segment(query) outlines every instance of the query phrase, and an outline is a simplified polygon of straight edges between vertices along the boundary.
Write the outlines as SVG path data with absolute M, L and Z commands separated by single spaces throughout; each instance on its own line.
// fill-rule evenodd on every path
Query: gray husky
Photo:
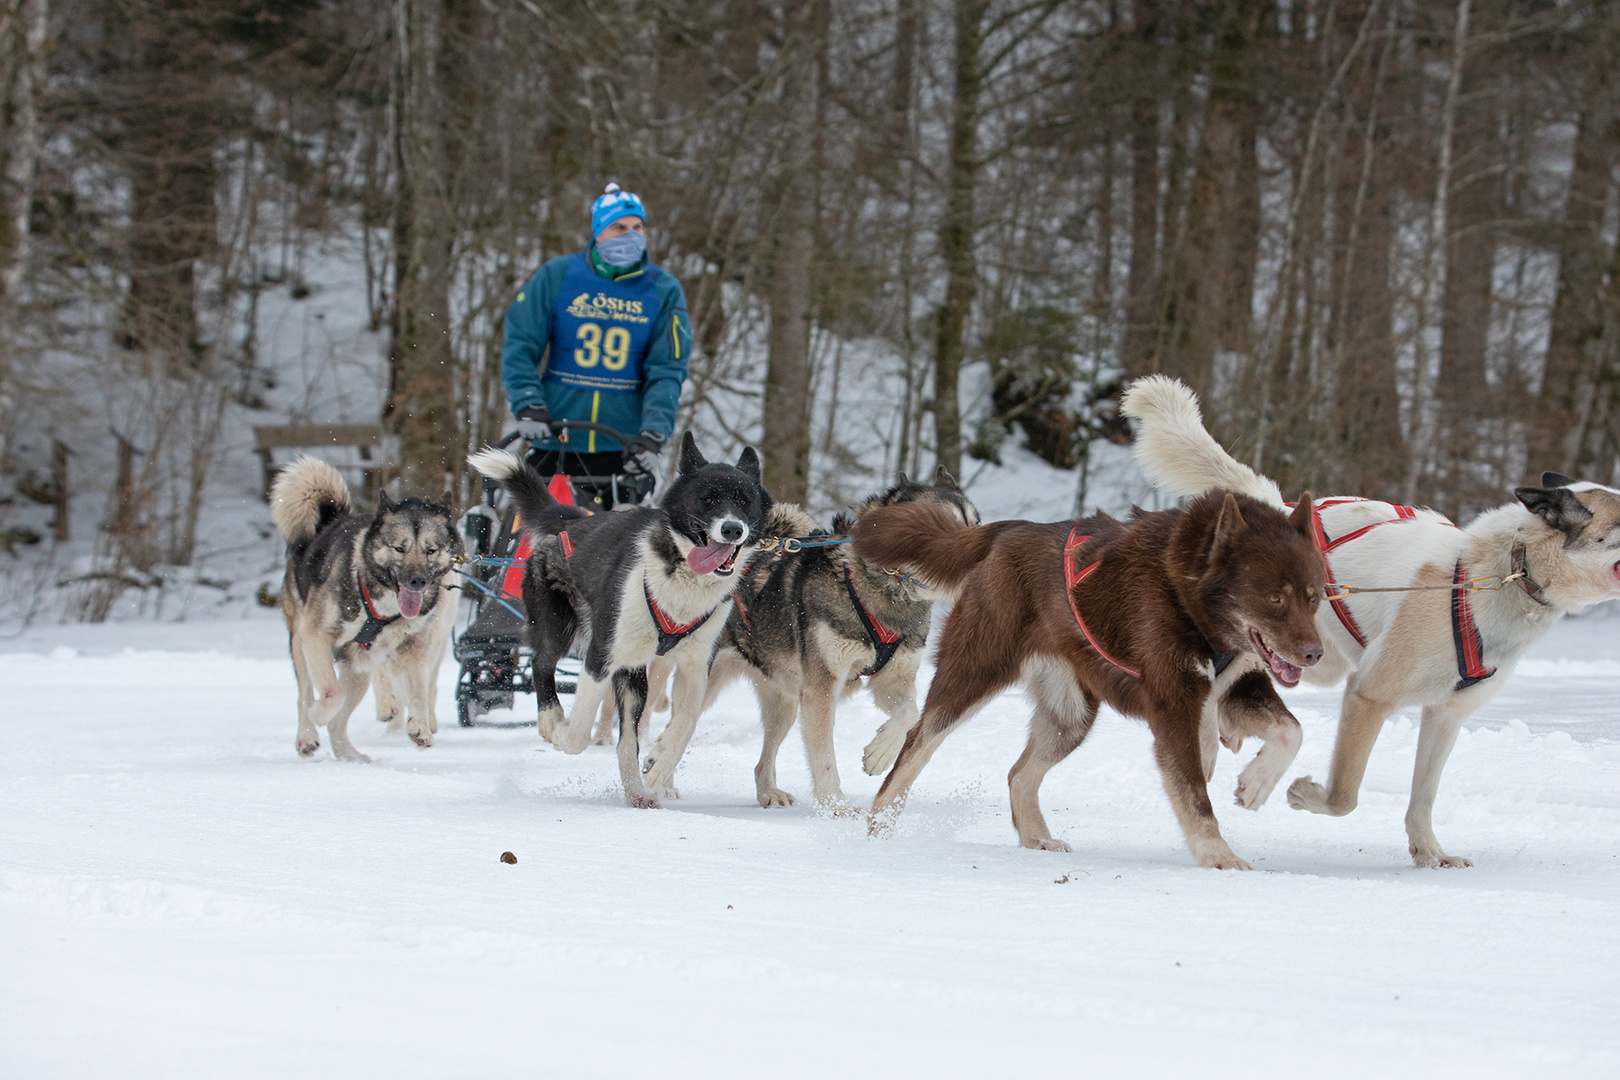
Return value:
M 794 797 L 776 786 L 776 761 L 779 747 L 798 715 L 810 766 L 814 799 L 824 808 L 838 812 L 850 808 L 842 790 L 832 740 L 837 699 L 860 688 L 863 677 L 876 705 L 889 717 L 865 749 L 862 766 L 867 774 L 878 775 L 891 766 L 919 714 L 915 686 L 917 672 L 926 650 L 934 591 L 918 579 L 865 561 L 844 544 L 834 543 L 755 559 L 733 597 L 733 605 L 714 660 L 703 705 L 705 712 L 725 685 L 744 675 L 752 682 L 759 700 L 764 731 L 762 754 L 755 768 L 756 791 L 761 807 L 792 805 Z M 901 477 L 893 487 L 833 521 L 833 534 L 846 535 L 856 519 L 872 508 L 911 502 L 937 504 L 968 527 L 979 524 L 979 514 L 948 472 L 941 468 L 930 486 Z M 674 795 L 673 774 L 694 731 L 696 715 L 685 724 L 673 715 L 646 762 L 647 784 L 655 792 Z M 772 537 L 805 537 L 817 532 L 813 519 L 795 504 L 776 504 L 766 525 Z
M 272 519 L 289 547 L 281 599 L 299 691 L 297 753 L 310 757 L 319 749 L 318 727 L 327 726 L 335 756 L 348 761 L 370 761 L 354 747 L 347 734 L 348 719 L 377 674 L 380 711 L 396 731 L 405 710 L 410 714 L 403 727 L 418 746 L 431 746 L 437 726 L 434 709 L 437 674 L 452 631 L 457 604 L 447 589 L 460 583 L 454 568 L 463 551 L 448 493 L 438 502 L 413 497 L 397 503 L 381 492 L 374 516 L 351 513 L 350 493 L 341 475 L 331 465 L 306 455 L 279 473 L 271 489 Z
M 753 448 L 745 448 L 735 466 L 705 461 L 689 431 L 682 439 L 677 476 L 659 506 L 585 516 L 583 509 L 557 504 L 539 473 L 514 455 L 492 447 L 470 457 L 471 465 L 506 488 L 525 526 L 537 541 L 524 573 L 523 594 L 531 642 L 540 734 L 568 753 L 581 753 L 590 741 L 592 723 L 611 685 L 620 720 L 618 756 L 627 804 L 634 807 L 657 807 L 656 797 L 642 783 L 637 733 L 647 703 L 647 664 L 662 656 L 675 665 L 674 716 L 694 724 L 711 663 L 741 573 L 758 551 L 772 501 L 761 484 L 760 462 Z M 570 717 L 564 722 L 553 669 L 578 639 L 583 648 L 583 668 Z

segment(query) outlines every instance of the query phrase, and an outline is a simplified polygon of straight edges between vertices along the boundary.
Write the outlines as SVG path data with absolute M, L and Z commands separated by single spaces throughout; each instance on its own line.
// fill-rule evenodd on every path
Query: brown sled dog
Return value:
M 856 552 L 864 559 L 913 571 L 936 588 L 957 588 L 960 595 L 942 631 L 935 675 L 922 712 L 872 806 L 872 828 L 879 832 L 898 811 L 911 785 L 950 730 L 1019 679 L 1035 702 L 1028 744 L 1009 775 L 1013 822 L 1023 847 L 1068 851 L 1069 846 L 1053 838 L 1039 807 L 1038 788 L 1046 773 L 1084 741 L 1102 702 L 1150 724 L 1163 781 L 1192 853 L 1203 867 L 1249 869 L 1221 837 L 1208 794 L 1218 736 L 1235 753 L 1246 736 L 1259 736 L 1265 744 L 1238 780 L 1237 803 L 1252 810 L 1264 801 L 1299 750 L 1300 727 L 1275 693 L 1265 670 L 1289 686 L 1323 653 L 1313 617 L 1323 592 L 1324 570 L 1311 542 L 1308 509 L 1289 516 L 1247 497 L 1218 492 L 1195 500 L 1184 510 L 1137 512 L 1125 523 L 1103 514 L 1063 524 L 1004 521 L 970 528 L 935 506 L 907 505 L 872 510 L 854 526 Z

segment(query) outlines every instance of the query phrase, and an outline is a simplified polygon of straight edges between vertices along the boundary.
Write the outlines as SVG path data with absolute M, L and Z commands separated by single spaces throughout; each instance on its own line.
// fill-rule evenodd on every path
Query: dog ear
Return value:
M 1541 477 L 1541 488 L 1555 488 L 1568 487 L 1577 481 L 1554 471 L 1544 471 Z
M 678 475 L 683 476 L 694 473 L 708 463 L 698 449 L 693 433 L 689 430 L 683 433 L 678 464 Z
M 1227 493 L 1222 503 L 1214 529 L 1208 557 L 1209 564 L 1213 565 L 1222 558 L 1246 529 L 1246 522 L 1242 516 L 1235 495 Z
M 736 467 L 746 475 L 756 484 L 762 484 L 762 471 L 759 456 L 753 447 L 745 447 L 737 460 Z
M 1555 487 L 1550 489 L 1531 487 L 1519 487 L 1513 493 L 1525 507 L 1540 518 L 1550 527 L 1564 534 L 1566 546 L 1577 537 L 1594 516 L 1572 491 L 1565 487 Z
M 1307 490 L 1301 494 L 1300 498 L 1289 518 L 1290 523 L 1305 536 L 1314 541 L 1314 532 L 1312 520 L 1312 512 L 1313 502 L 1312 493 Z
M 379 489 L 376 510 L 376 515 L 380 517 L 394 509 L 397 504 L 391 499 L 386 489 Z
M 954 491 L 960 491 L 958 484 L 951 472 L 942 465 L 938 465 L 936 469 L 934 482 L 936 486 L 941 486 Z
M 442 507 L 447 513 L 454 514 L 454 492 L 450 489 L 446 489 L 436 501 L 435 505 Z
M 897 475 L 896 486 L 900 486 L 902 487 L 910 483 L 906 474 L 903 470 L 898 470 Z

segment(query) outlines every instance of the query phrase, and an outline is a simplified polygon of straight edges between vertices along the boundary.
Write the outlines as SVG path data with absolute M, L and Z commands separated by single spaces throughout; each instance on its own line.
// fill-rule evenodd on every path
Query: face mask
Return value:
M 644 233 L 629 231 L 607 240 L 598 242 L 596 246 L 597 254 L 608 264 L 615 267 L 624 268 L 633 266 L 640 261 L 646 250 L 646 242 Z

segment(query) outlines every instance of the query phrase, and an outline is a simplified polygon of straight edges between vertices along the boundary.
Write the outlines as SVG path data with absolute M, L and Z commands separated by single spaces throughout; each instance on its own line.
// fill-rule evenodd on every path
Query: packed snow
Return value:
M 1022 748 L 1027 704 L 1010 692 L 949 740 L 920 779 L 894 836 L 869 840 L 863 821 L 755 805 L 758 711 L 746 687 L 728 691 L 702 722 L 677 778 L 683 797 L 654 812 L 624 807 L 609 747 L 571 757 L 538 742 L 528 699 L 475 730 L 455 726 L 450 665 L 440 683 L 438 743 L 425 751 L 383 731 L 366 700 L 350 729 L 373 765 L 299 759 L 293 748 L 295 686 L 280 623 L 269 612 L 235 622 L 48 627 L 0 644 L 7 758 L 0 808 L 0 1074 L 8 1077 L 561 1076 L 988 1076 L 1059 1069 L 1082 1075 L 1252 1075 L 1609 1076 L 1620 1069 L 1620 730 L 1611 701 L 1620 676 L 1620 618 L 1566 619 L 1459 738 L 1435 814 L 1442 842 L 1478 862 L 1473 870 L 1414 870 L 1401 828 L 1417 734 L 1410 715 L 1386 724 L 1355 814 L 1335 820 L 1290 811 L 1279 793 L 1257 814 L 1229 805 L 1241 758 L 1223 751 L 1212 789 L 1225 836 L 1258 872 L 1223 873 L 1194 866 L 1156 774 L 1145 727 L 1111 714 L 1043 787 L 1049 821 L 1072 855 L 1020 850 L 1009 821 L 1004 774 Z M 881 718 L 863 694 L 843 703 L 836 730 L 846 793 L 868 803 L 880 782 L 859 772 L 860 750 Z M 1332 751 L 1336 693 L 1305 689 L 1286 693 L 1307 734 L 1294 774 L 1324 773 Z M 809 777 L 795 736 L 782 748 L 782 786 L 807 796 Z

